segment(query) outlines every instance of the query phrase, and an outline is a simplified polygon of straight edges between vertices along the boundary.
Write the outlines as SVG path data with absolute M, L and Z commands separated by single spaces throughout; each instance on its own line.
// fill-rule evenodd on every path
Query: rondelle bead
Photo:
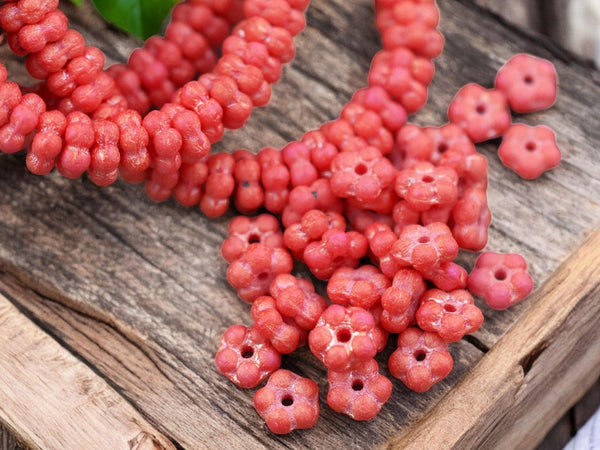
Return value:
M 248 246 L 254 243 L 260 243 L 271 248 L 283 248 L 283 237 L 278 220 L 273 216 L 269 214 L 262 214 L 253 218 L 242 216 L 238 216 L 232 219 L 228 227 L 227 238 L 223 243 L 221 249 L 221 253 L 224 259 L 230 263 L 239 258 L 247 250 Z

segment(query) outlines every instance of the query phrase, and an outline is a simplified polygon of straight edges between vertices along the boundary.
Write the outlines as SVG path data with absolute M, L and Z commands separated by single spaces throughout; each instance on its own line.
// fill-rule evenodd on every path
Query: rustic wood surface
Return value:
M 146 198 L 142 188 L 118 182 L 109 188 L 98 188 L 86 179 L 71 181 L 54 174 L 41 178 L 27 173 L 22 155 L 4 157 L 0 163 L 0 263 L 3 290 L 57 338 L 87 361 L 168 438 L 185 448 L 203 448 L 218 440 L 225 448 L 356 447 L 383 445 L 391 437 L 415 423 L 455 385 L 520 317 L 540 299 L 539 295 L 505 312 L 484 309 L 486 324 L 474 337 L 451 346 L 457 365 L 451 376 L 426 394 L 413 394 L 396 381 L 393 398 L 374 421 L 358 424 L 323 407 L 323 417 L 314 429 L 282 437 L 269 434 L 251 407 L 253 391 L 237 389 L 215 371 L 213 359 L 219 336 L 232 323 L 250 323 L 248 306 L 237 299 L 225 280 L 226 264 L 217 256 L 230 216 L 216 221 L 207 220 L 195 209 L 184 208 L 171 201 L 157 205 Z M 526 258 L 539 288 L 600 222 L 600 167 L 594 157 L 600 134 L 600 75 L 572 61 L 567 54 L 543 40 L 531 38 L 507 28 L 467 0 L 441 2 L 442 30 L 447 40 L 445 53 L 436 61 L 437 71 L 427 108 L 411 120 L 427 126 L 445 123 L 445 110 L 455 91 L 466 82 L 477 81 L 489 87 L 498 68 L 514 53 L 525 51 L 549 58 L 556 64 L 561 84 L 560 98 L 552 110 L 516 118 L 521 122 L 546 124 L 556 129 L 564 157 L 563 165 L 534 182 L 525 182 L 501 166 L 495 154 L 496 141 L 479 147 L 490 161 L 490 204 L 494 217 L 488 249 L 521 252 Z M 308 12 L 309 27 L 298 39 L 297 59 L 284 71 L 283 79 L 274 89 L 271 105 L 256 111 L 246 127 L 227 136 L 216 150 L 280 146 L 337 115 L 354 90 L 364 86 L 370 58 L 379 47 L 369 0 L 314 0 Z M 110 29 L 87 9 L 76 12 L 65 3 L 65 9 L 86 38 L 106 51 L 110 61 L 122 61 L 138 42 Z M 284 366 L 316 378 L 326 397 L 325 370 L 303 349 L 298 358 L 284 357 Z M 3 49 L 1 55 L 14 79 L 24 80 L 22 64 Z M 460 259 L 469 268 L 476 255 L 463 254 Z M 559 412 L 545 415 L 550 425 L 560 417 Z M 544 376 L 537 376 L 532 383 L 544 384 Z M 383 364 L 390 349 L 379 359 Z
M 158 432 L 130 405 L 89 368 L 34 324 L 4 297 L 0 295 L 0 371 L 2 379 L 0 386 L 0 420 L 18 436 L 20 442 L 28 448 L 42 449 L 77 448 L 85 449 L 104 448 L 117 448 L 165 450 L 174 448 L 170 442 Z
M 567 411 L 570 405 L 590 388 L 600 375 L 600 334 L 595 331 L 600 320 L 600 228 L 554 273 L 552 278 L 534 296 L 534 304 L 516 321 L 514 325 L 482 359 L 435 407 L 425 418 L 389 444 L 389 448 L 406 449 L 435 448 L 495 448 L 500 449 L 533 448 L 553 426 L 545 419 L 548 415 L 556 413 L 560 416 Z M 438 429 L 443 423 L 447 425 L 445 433 L 431 433 L 431 429 Z

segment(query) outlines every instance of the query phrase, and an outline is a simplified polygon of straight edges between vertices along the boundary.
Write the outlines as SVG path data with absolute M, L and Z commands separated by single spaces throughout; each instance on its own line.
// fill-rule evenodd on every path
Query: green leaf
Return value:
M 92 0 L 97 9 L 105 19 L 120 28 L 136 35 L 143 39 L 145 39 L 159 32 L 164 21 L 173 6 L 178 0 Z
M 81 6 L 82 2 L 82 0 L 72 0 L 73 3 L 78 6 Z

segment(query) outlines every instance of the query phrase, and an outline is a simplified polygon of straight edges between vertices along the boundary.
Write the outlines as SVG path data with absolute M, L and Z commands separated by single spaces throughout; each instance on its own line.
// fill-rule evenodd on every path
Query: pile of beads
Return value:
M 25 56 L 27 71 L 41 83 L 27 90 L 7 80 L 6 69 L 0 65 L 0 150 L 8 154 L 27 148 L 27 166 L 34 174 L 47 174 L 55 167 L 64 176 L 75 179 L 86 173 L 96 185 L 110 185 L 119 176 L 131 183 L 145 182 L 147 194 L 157 202 L 173 196 L 183 205 L 196 206 L 209 217 L 222 216 L 232 203 L 241 214 L 253 214 L 262 209 L 280 216 L 283 232 L 275 215 L 265 214 L 232 220 L 221 254 L 230 264 L 226 277 L 242 299 L 251 304 L 252 326 L 234 325 L 223 334 L 215 361 L 218 369 L 239 387 L 254 388 L 269 376 L 269 382 L 254 395 L 255 407 L 275 434 L 313 426 L 319 414 L 317 383 L 280 368 L 282 354 L 290 354 L 305 343 L 328 370 L 328 406 L 359 421 L 374 418 L 391 395 L 392 383 L 381 374 L 374 357 L 386 347 L 389 333 L 398 333 L 397 347 L 388 360 L 389 372 L 411 389 L 422 393 L 449 374 L 454 364 L 447 345 L 479 329 L 484 319 L 471 294 L 482 297 L 492 308 L 503 309 L 526 297 L 534 286 L 522 256 L 483 252 L 471 274 L 454 262 L 460 248 L 478 252 L 486 247 L 491 216 L 487 203 L 487 160 L 473 144 L 504 136 L 498 153 L 502 162 L 525 178 L 534 178 L 558 164 L 561 155 L 549 128 L 511 124 L 510 108 L 521 114 L 550 107 L 556 99 L 556 74 L 550 62 L 519 54 L 498 71 L 494 90 L 471 83 L 460 90 L 448 108 L 449 123 L 436 128 L 406 124 L 407 116 L 423 108 L 434 73 L 433 59 L 442 52 L 444 40 L 437 28 L 440 15 L 434 0 L 375 0 L 376 23 L 384 48 L 373 57 L 367 87 L 356 92 L 337 118 L 280 149 L 265 147 L 255 154 L 246 150 L 210 154 L 211 144 L 219 140 L 225 129 L 243 127 L 254 106 L 265 106 L 283 65 L 295 56 L 293 37 L 304 28 L 308 0 L 185 0 L 176 6 L 164 36 L 150 38 L 127 62 L 104 70 L 104 55 L 71 29 L 56 0 L 12 0 L 0 5 L 0 24 L 14 53 Z M 316 293 L 313 282 L 292 275 L 293 258 L 303 262 L 317 279 L 327 281 L 328 300 Z

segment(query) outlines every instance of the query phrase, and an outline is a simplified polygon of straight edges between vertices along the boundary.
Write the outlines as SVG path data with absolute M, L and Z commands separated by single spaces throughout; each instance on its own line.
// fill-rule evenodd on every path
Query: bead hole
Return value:
M 418 242 L 422 244 L 428 243 L 430 240 L 429 236 L 421 236 L 420 238 L 419 236 Z
M 443 142 L 439 144 L 437 149 L 439 153 L 443 153 L 448 150 L 448 145 L 444 142 Z
M 420 362 L 425 360 L 426 356 L 426 352 L 422 350 L 419 350 L 414 353 L 414 357 L 416 360 Z
M 444 306 L 444 310 L 447 312 L 456 312 L 457 310 L 455 306 L 450 304 L 445 304 Z
M 343 329 L 337 332 L 337 340 L 340 342 L 345 343 L 351 340 L 351 332 L 347 329 Z
M 268 279 L 269 277 L 269 273 L 267 272 L 262 272 L 258 275 L 258 279 L 261 281 L 264 281 Z
M 530 75 L 526 75 L 524 78 L 524 82 L 527 84 L 529 84 L 533 83 L 534 80 L 532 76 Z
M 433 177 L 429 175 L 426 175 L 422 177 L 422 181 L 425 183 L 431 183 L 435 180 L 434 179 Z
M 360 391 L 362 390 L 364 386 L 361 380 L 354 380 L 352 384 L 352 389 L 355 391 Z
M 494 275 L 496 279 L 501 281 L 505 279 L 506 279 L 507 275 L 506 271 L 503 269 L 498 269 L 494 274 Z
M 284 406 L 291 406 L 294 402 L 293 398 L 289 396 L 287 396 L 283 398 L 282 397 L 281 404 Z
M 254 354 L 254 350 L 250 347 L 244 347 L 241 352 L 241 354 L 242 358 L 246 359 L 251 358 Z
M 528 143 L 527 141 L 525 148 L 529 151 L 534 151 L 536 149 L 536 145 L 535 142 L 529 141 Z
M 248 237 L 248 243 L 253 244 L 251 243 L 256 243 L 260 242 L 260 237 L 258 234 L 254 233 Z
M 476 107 L 476 112 L 479 114 L 484 114 L 486 112 L 486 108 L 487 109 L 485 104 L 478 104 Z
M 360 164 L 356 166 L 354 170 L 357 175 L 363 175 L 367 172 L 367 168 L 366 165 L 362 164 Z

